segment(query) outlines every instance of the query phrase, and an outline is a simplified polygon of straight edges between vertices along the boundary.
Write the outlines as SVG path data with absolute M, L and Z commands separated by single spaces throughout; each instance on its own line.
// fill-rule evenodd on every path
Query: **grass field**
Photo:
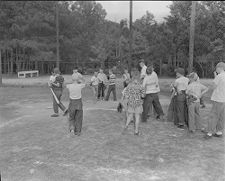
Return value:
M 215 138 L 205 141 L 202 133 L 190 134 L 185 130 L 176 129 L 171 122 L 159 122 L 152 118 L 146 123 L 142 123 L 140 127 L 141 136 L 137 137 L 133 135 L 133 125 L 131 124 L 126 134 L 121 134 L 124 124 L 123 112 L 121 115 L 115 111 L 118 102 L 98 102 L 94 101 L 90 87 L 86 87 L 83 92 L 84 112 L 84 117 L 82 135 L 78 137 L 68 134 L 68 125 L 66 117 L 61 116 L 57 118 L 51 118 L 52 111 L 52 99 L 47 85 L 48 77 L 23 79 L 9 78 L 3 79 L 4 87 L 0 88 L 0 170 L 3 181 L 113 181 L 150 181 L 154 180 L 159 181 L 225 181 L 225 149 L 224 138 Z M 168 86 L 174 79 L 160 79 L 160 85 L 161 89 L 160 100 L 166 114 L 169 102 Z M 208 103 L 206 109 L 202 109 L 201 113 L 205 125 L 211 105 Z M 62 100 L 65 105 L 68 106 L 68 92 L 65 91 Z M 119 98 L 121 95 L 122 83 L 120 79 L 117 94 Z M 201 80 L 204 84 L 209 85 L 211 80 Z M 70 82 L 70 76 L 65 76 L 66 82 Z M 206 97 L 207 101 L 210 95 L 210 91 Z

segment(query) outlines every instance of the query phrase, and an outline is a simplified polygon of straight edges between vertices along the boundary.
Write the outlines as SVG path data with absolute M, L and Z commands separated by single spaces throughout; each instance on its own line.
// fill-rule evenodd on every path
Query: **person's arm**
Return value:
M 214 72 L 214 77 L 215 77 L 213 81 L 212 86 L 211 86 L 213 90 L 216 89 L 217 86 L 219 81 L 219 78 L 216 72 Z
M 207 91 L 208 93 L 209 88 L 203 85 L 202 84 L 202 89 L 203 91 L 201 93 L 201 98 Z

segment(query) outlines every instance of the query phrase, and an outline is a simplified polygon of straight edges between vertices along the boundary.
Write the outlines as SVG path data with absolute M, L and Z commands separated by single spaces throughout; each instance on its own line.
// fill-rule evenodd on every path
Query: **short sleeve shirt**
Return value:
M 192 95 L 198 98 L 197 99 L 195 102 L 200 102 L 201 95 L 202 91 L 205 91 L 203 90 L 207 89 L 207 87 L 200 83 L 196 81 L 197 82 L 193 82 L 188 85 L 186 92 L 188 95 Z
M 85 84 L 72 83 L 74 84 L 69 84 L 65 87 L 67 87 L 69 91 L 69 95 L 70 99 L 81 99 L 82 95 L 82 90 L 85 86 Z
M 221 74 L 217 75 L 213 82 L 216 84 L 216 87 L 213 92 L 211 98 L 212 101 L 220 102 L 225 103 L 225 73 L 219 73 Z
M 183 76 L 181 77 L 176 79 L 174 85 L 176 87 L 178 92 L 182 91 L 186 91 L 187 87 L 188 87 L 189 79 Z
M 157 74 L 153 71 L 151 75 L 146 75 L 143 81 L 143 86 L 146 92 L 144 93 L 148 94 L 152 93 L 156 93 L 160 92 L 159 84 L 158 82 L 158 78 Z
M 91 79 L 92 85 L 98 85 L 98 78 L 95 76 L 94 75 Z

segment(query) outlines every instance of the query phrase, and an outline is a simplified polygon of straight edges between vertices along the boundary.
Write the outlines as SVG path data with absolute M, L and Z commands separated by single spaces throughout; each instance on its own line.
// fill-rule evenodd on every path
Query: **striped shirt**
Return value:
M 110 76 L 109 74 L 109 85 L 114 85 L 116 80 L 116 78 L 115 74 L 111 74 Z

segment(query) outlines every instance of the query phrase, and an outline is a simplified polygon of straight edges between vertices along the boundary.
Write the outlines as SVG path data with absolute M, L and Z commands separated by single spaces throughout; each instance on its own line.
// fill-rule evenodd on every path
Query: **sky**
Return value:
M 170 1 L 133 1 L 133 21 L 134 21 L 139 18 L 140 18 L 147 13 L 145 12 L 147 11 L 151 12 L 154 16 L 156 21 L 159 22 L 163 21 L 163 17 L 165 17 L 168 15 L 169 15 L 170 10 L 168 7 L 168 6 L 173 3 Z M 129 1 L 96 1 L 101 4 L 106 11 L 107 13 L 106 19 L 113 21 L 120 22 L 120 20 L 126 18 L 129 20 Z

